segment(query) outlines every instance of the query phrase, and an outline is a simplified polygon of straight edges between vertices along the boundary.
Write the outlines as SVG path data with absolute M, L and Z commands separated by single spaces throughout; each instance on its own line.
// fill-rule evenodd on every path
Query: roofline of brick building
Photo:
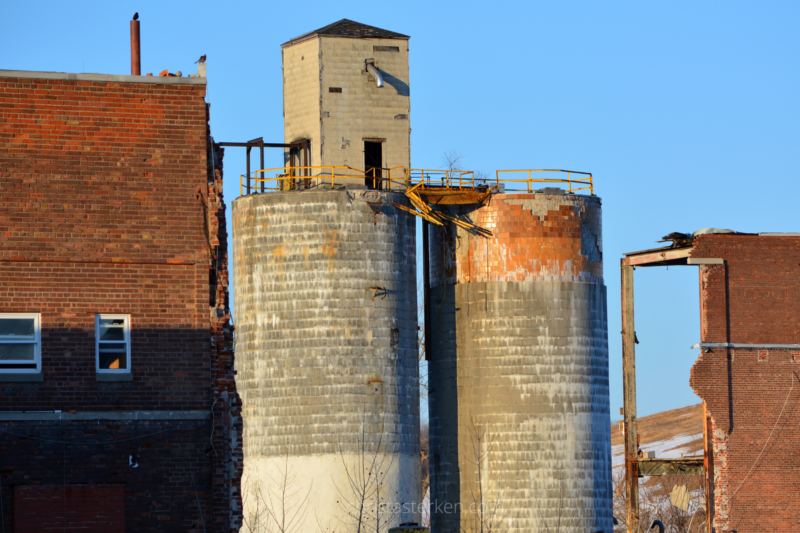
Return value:
M 188 77 L 144 76 L 121 75 L 86 73 L 68 73 L 14 70 L 0 70 L 0 78 L 18 78 L 37 79 L 83 81 L 98 82 L 129 83 L 169 84 L 186 85 L 207 85 L 207 78 L 203 77 Z

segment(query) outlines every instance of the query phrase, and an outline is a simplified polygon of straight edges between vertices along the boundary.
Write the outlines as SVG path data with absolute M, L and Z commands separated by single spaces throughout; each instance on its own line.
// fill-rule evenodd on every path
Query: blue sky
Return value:
M 605 273 L 608 295 L 612 419 L 622 404 L 618 260 L 624 252 L 650 248 L 666 233 L 716 227 L 747 231 L 800 231 L 798 169 L 800 165 L 800 110 L 798 66 L 800 3 L 792 2 L 400 2 L 57 2 L 5 2 L 0 20 L 0 69 L 129 74 L 129 21 L 135 10 L 141 14 L 142 72 L 176 71 L 195 72 L 194 60 L 207 53 L 212 133 L 216 140 L 241 141 L 261 136 L 272 142 L 283 142 L 280 43 L 343 17 L 410 35 L 412 166 L 435 168 L 448 149 L 463 152 L 469 169 L 564 168 L 593 172 L 596 192 L 603 200 Z M 695 266 L 636 270 L 638 414 L 642 415 L 699 402 L 687 383 L 697 353 L 688 347 L 699 340 L 698 274 Z M 243 151 L 229 149 L 225 159 L 227 202 L 238 196 L 238 175 L 244 171 Z M 281 164 L 280 152 L 268 153 L 270 166 Z

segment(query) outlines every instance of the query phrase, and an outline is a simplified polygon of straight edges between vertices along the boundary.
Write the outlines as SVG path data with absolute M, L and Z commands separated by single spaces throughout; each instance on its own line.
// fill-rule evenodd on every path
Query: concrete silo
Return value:
M 495 194 L 483 205 L 441 207 L 494 233 L 491 238 L 478 237 L 461 228 L 429 226 L 430 282 L 429 361 L 432 531 L 577 531 L 589 533 L 612 531 L 609 395 L 606 297 L 602 266 L 601 199 L 549 188 L 534 192 Z
M 373 176 L 389 178 L 388 167 L 409 166 L 408 37 L 345 20 L 283 44 L 285 141 L 302 141 L 303 150 L 285 152 L 287 167 L 306 167 L 282 172 L 299 179 L 277 178 L 262 194 L 260 182 L 252 187 L 260 194 L 248 194 L 233 202 L 233 223 L 237 374 L 237 387 L 243 402 L 244 438 L 244 470 L 242 481 L 245 519 L 253 523 L 268 513 L 269 497 L 287 478 L 294 508 L 306 506 L 301 531 L 344 531 L 361 514 L 374 525 L 380 517 L 388 526 L 419 521 L 420 476 L 415 217 L 392 207 L 391 202 L 407 205 L 400 182 L 367 179 L 361 172 L 372 169 Z

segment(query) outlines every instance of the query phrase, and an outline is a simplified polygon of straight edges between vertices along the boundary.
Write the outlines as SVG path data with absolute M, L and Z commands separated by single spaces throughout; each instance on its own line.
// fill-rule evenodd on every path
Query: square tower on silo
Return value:
M 293 39 L 282 45 L 285 143 L 308 141 L 308 150 L 292 150 L 287 153 L 286 166 L 332 166 L 349 167 L 385 178 L 396 177 L 394 172 L 390 177 L 388 169 L 410 166 L 410 115 L 408 44 L 409 36 L 344 19 Z M 369 188 L 381 188 L 381 180 L 366 179 L 364 184 Z M 311 171 L 310 176 L 321 172 Z

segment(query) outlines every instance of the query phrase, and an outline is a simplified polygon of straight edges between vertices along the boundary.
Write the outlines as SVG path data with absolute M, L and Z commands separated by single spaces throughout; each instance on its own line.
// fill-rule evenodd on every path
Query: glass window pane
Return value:
M 101 369 L 127 369 L 127 343 L 100 343 L 99 348 L 99 365 Z
M 112 325 L 116 325 L 120 326 L 124 325 L 124 319 L 122 318 L 110 319 L 112 318 L 101 318 L 99 322 L 101 326 Z
M 99 362 L 100 369 L 127 369 L 126 355 L 124 353 L 120 354 L 108 353 L 101 353 L 99 357 L 100 361 Z
M 35 353 L 35 344 L 8 344 L 0 343 L 0 360 L 6 361 L 7 360 L 12 360 L 33 361 Z
M 123 327 L 100 325 L 100 341 L 124 341 L 124 331 Z
M 34 338 L 35 332 L 35 320 L 32 318 L 0 318 L 0 336 L 4 337 L 25 338 Z

